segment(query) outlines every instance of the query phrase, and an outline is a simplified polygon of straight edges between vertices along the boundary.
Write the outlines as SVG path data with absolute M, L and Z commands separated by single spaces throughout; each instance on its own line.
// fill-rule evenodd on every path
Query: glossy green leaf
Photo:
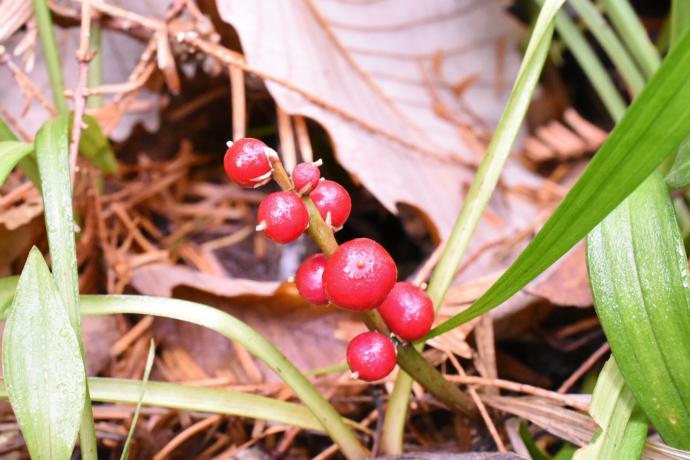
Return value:
M 121 460 L 127 460 L 129 456 L 130 445 L 134 434 L 139 417 L 143 401 L 144 396 L 155 357 L 155 345 L 153 339 L 151 339 L 150 345 L 142 381 L 140 386 L 139 397 L 131 423 L 131 425 L 120 456 Z
M 680 145 L 673 164 L 665 179 L 669 186 L 676 189 L 685 187 L 690 185 L 690 137 L 688 137 Z
M 668 444 L 681 449 L 690 449 L 690 353 L 690 303 L 688 263 L 669 194 L 660 173 L 655 173 L 589 234 L 587 253 L 588 268 L 596 310 L 617 362 L 628 386 L 654 426 Z
M 16 141 L 0 141 L 0 187 L 2 185 L 12 170 L 19 162 L 33 151 L 33 145 Z
M 648 428 L 645 417 L 639 410 L 634 397 L 627 387 L 614 359 L 610 358 L 605 365 L 597 381 L 589 411 L 593 418 L 603 430 L 592 443 L 578 450 L 574 456 L 574 460 L 592 460 L 614 458 L 639 459 L 644 449 Z
M 85 371 L 78 342 L 54 280 L 40 252 L 34 247 L 30 253 L 18 284 L 16 294 L 7 319 L 3 339 L 3 369 L 10 401 L 31 456 L 35 459 L 69 459 L 75 444 L 85 399 Z
M 687 108 L 690 92 L 690 35 L 686 32 L 664 61 L 661 67 L 634 102 L 556 211 L 519 257 L 489 290 L 469 308 L 440 325 L 430 332 L 426 339 L 442 334 L 496 307 L 508 299 L 561 257 L 600 222 L 651 174 L 690 132 L 690 112 Z
M 84 115 L 84 121 L 88 127 L 82 131 L 81 135 L 79 148 L 81 155 L 106 174 L 116 174 L 118 165 L 116 158 L 110 142 L 102 131 L 96 120 L 91 115 Z

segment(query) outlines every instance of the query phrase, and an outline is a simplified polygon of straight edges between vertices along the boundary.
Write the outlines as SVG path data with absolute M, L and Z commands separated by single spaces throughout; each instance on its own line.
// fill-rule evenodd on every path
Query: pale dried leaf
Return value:
M 244 295 L 267 296 L 272 296 L 279 286 L 280 282 L 265 282 L 242 279 L 234 279 L 221 276 L 212 275 L 195 270 L 186 267 L 154 263 L 145 265 L 133 270 L 131 285 L 142 294 L 166 297 L 172 297 L 174 288 L 184 286 L 200 290 L 220 297 L 235 297 Z
M 289 113 L 307 116 L 320 122 L 332 136 L 338 158 L 348 171 L 358 179 L 390 210 L 395 210 L 398 203 L 410 204 L 428 214 L 442 236 L 447 236 L 462 201 L 464 188 L 474 173 L 460 163 L 476 163 L 483 151 L 472 151 L 467 138 L 469 129 L 480 132 L 493 126 L 500 115 L 519 61 L 515 48 L 515 31 L 498 1 L 374 2 L 358 3 L 323 1 L 284 2 L 224 0 L 217 2 L 221 16 L 237 29 L 249 64 L 318 98 L 318 103 L 275 83 L 267 82 L 269 89 L 282 109 Z M 498 212 L 504 221 L 518 227 L 530 219 L 535 212 L 511 199 L 509 206 L 502 206 Z M 511 182 L 539 182 L 518 165 L 512 164 L 506 177 Z M 474 75 L 480 76 L 465 88 L 460 99 L 453 94 L 454 85 Z M 484 228 L 478 235 L 495 236 L 507 233 L 510 228 Z

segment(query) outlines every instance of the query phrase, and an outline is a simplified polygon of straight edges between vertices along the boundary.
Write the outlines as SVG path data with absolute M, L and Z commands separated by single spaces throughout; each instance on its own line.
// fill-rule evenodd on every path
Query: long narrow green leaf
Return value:
M 122 313 L 160 316 L 193 323 L 215 331 L 240 344 L 269 367 L 285 382 L 312 412 L 348 458 L 362 459 L 368 456 L 353 433 L 343 422 L 340 416 L 333 407 L 289 360 L 268 341 L 245 323 L 226 313 L 205 305 L 183 300 L 142 296 L 81 296 L 82 315 L 102 315 Z
M 674 447 L 690 450 L 690 356 L 687 352 L 690 348 L 690 279 L 685 252 L 670 198 L 661 174 L 656 172 L 596 228 L 588 236 L 587 261 L 596 310 L 626 383 L 645 412 L 665 441 Z
M 131 442 L 135 431 L 143 401 L 144 396 L 155 357 L 155 345 L 153 339 L 151 339 L 149 350 L 140 389 L 139 398 L 137 402 L 129 431 L 123 447 L 120 459 L 125 460 L 129 459 L 129 451 Z
M 322 425 L 305 406 L 248 393 L 230 390 L 198 387 L 169 383 L 148 381 L 142 400 L 143 405 L 238 416 L 265 420 L 324 433 Z M 94 401 L 127 404 L 137 404 L 141 393 L 141 382 L 134 380 L 106 378 L 89 378 L 89 385 Z M 8 399 L 5 385 L 0 379 L 0 399 Z M 344 419 L 345 423 L 358 429 L 367 430 L 351 420 Z
M 626 109 L 626 103 L 605 68 L 581 31 L 564 11 L 557 14 L 555 24 L 556 30 L 571 52 L 610 114 L 616 121 L 622 117 Z M 544 0 L 535 0 L 541 4 Z
M 546 0 L 537 19 L 507 105 L 484 157 L 481 162 L 438 264 L 431 277 L 428 292 L 437 311 L 440 306 L 453 279 L 466 250 L 495 188 L 519 131 L 543 67 L 550 45 L 554 27 L 554 17 L 565 0 Z M 383 450 L 388 454 L 399 454 L 402 450 L 402 438 L 412 383 L 412 379 L 406 372 L 399 372 L 384 420 L 382 443 Z M 401 354 L 418 352 L 410 349 L 401 349 Z
M 632 394 L 625 384 L 623 377 L 620 373 L 614 359 L 609 358 L 598 378 L 589 411 L 593 418 L 604 431 L 592 443 L 578 450 L 573 458 L 575 460 L 590 460 L 619 458 L 632 459 L 639 459 L 644 449 L 648 428 L 643 414 L 636 410 L 637 404 Z
M 650 78 L 658 68 L 661 63 L 661 58 L 656 48 L 650 39 L 645 29 L 628 0 L 603 0 L 603 5 L 616 30 L 626 44 L 642 70 L 646 78 Z M 681 0 L 685 4 L 687 0 Z
M 12 170 L 19 162 L 33 151 L 33 145 L 16 141 L 0 141 L 0 187 Z
M 686 32 L 664 61 L 658 72 L 653 77 L 614 130 L 556 211 L 519 257 L 489 290 L 469 308 L 440 325 L 430 332 L 427 338 L 435 337 L 488 311 L 504 302 L 556 261 L 578 242 L 650 175 L 690 132 L 690 113 L 687 109 L 690 93 L 690 35 Z
M 30 253 L 18 284 L 16 295 L 9 313 L 3 337 L 3 369 L 11 404 L 32 459 L 69 459 L 75 444 L 85 397 L 85 370 L 76 336 L 72 328 L 60 294 L 40 252 L 34 247 Z
M 46 122 L 36 135 L 35 148 L 41 180 L 45 222 L 51 258 L 52 271 L 79 344 L 83 358 L 85 360 L 80 323 L 78 269 L 77 265 L 72 198 L 72 190 L 70 180 L 68 144 L 68 115 L 62 115 Z M 87 460 L 97 457 L 97 448 L 95 430 L 88 386 L 85 393 L 85 400 L 80 437 L 83 454 Z
M 274 371 L 295 393 L 316 417 L 335 442 L 341 445 L 348 458 L 366 458 L 366 454 L 351 431 L 343 422 L 340 416 L 318 391 L 290 361 L 267 340 L 245 323 L 226 313 L 205 305 L 183 300 L 142 296 L 108 296 L 81 296 L 81 313 L 86 316 L 115 314 L 119 313 L 152 315 L 170 318 L 193 323 L 213 330 L 239 343 Z M 11 296 L 16 277 L 0 278 L 0 299 Z M 0 319 L 7 313 L 0 308 Z
M 78 276 L 76 258 L 72 196 L 69 170 L 68 133 L 67 116 L 60 116 L 47 122 L 38 132 L 35 145 L 40 175 L 43 186 L 44 213 L 53 271 L 56 281 L 69 315 L 71 323 L 75 331 L 79 332 Z
M 597 40 L 621 74 L 633 94 L 637 95 L 643 88 L 645 81 L 642 75 L 626 49 L 608 23 L 591 0 L 570 0 L 570 3 L 580 16 L 587 26 L 589 30 Z

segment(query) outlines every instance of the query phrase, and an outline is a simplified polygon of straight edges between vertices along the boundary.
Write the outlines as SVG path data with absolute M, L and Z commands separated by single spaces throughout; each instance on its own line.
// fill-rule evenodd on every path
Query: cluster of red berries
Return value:
M 342 244 L 329 256 L 320 253 L 312 255 L 303 261 L 295 276 L 296 288 L 306 300 L 317 305 L 332 304 L 343 309 L 361 312 L 376 309 L 394 334 L 403 341 L 414 341 L 424 336 L 431 328 L 434 317 L 434 308 L 429 296 L 420 288 L 410 283 L 397 282 L 397 267 L 389 253 L 379 244 L 369 238 L 357 238 Z M 351 211 L 351 200 L 347 191 L 338 183 L 321 178 L 319 168 L 320 162 L 297 164 L 291 176 L 293 189 L 267 195 L 259 205 L 257 230 L 263 231 L 267 237 L 278 243 L 288 243 L 297 239 L 309 226 L 309 214 L 302 197 L 309 196 L 327 224 L 336 232 L 344 225 Z M 277 154 L 258 139 L 245 138 L 229 145 L 224 160 L 225 171 L 231 180 L 243 187 L 258 187 L 269 181 L 273 173 L 272 158 L 277 161 Z M 365 332 L 354 338 L 347 348 L 347 361 L 350 368 L 360 379 L 368 381 L 378 380 L 386 376 L 394 369 L 396 362 L 396 349 L 390 338 L 378 332 Z

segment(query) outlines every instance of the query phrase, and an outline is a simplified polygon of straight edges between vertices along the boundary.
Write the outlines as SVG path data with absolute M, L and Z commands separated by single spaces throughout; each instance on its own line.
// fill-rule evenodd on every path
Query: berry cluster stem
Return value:
M 435 367 L 431 366 L 415 348 L 409 344 L 397 347 L 397 360 L 399 367 L 417 381 L 435 397 L 449 408 L 455 410 L 472 417 L 476 416 L 477 410 L 471 399 L 445 378 Z M 309 225 L 308 232 L 325 255 L 330 256 L 339 247 L 332 230 L 325 222 L 312 200 L 307 196 L 303 196 L 309 215 Z M 273 178 L 283 191 L 290 191 L 295 189 L 280 159 L 277 154 L 269 156 L 273 172 Z M 375 309 L 362 314 L 362 319 L 369 329 L 376 330 L 386 335 L 390 335 L 390 331 L 379 313 Z

